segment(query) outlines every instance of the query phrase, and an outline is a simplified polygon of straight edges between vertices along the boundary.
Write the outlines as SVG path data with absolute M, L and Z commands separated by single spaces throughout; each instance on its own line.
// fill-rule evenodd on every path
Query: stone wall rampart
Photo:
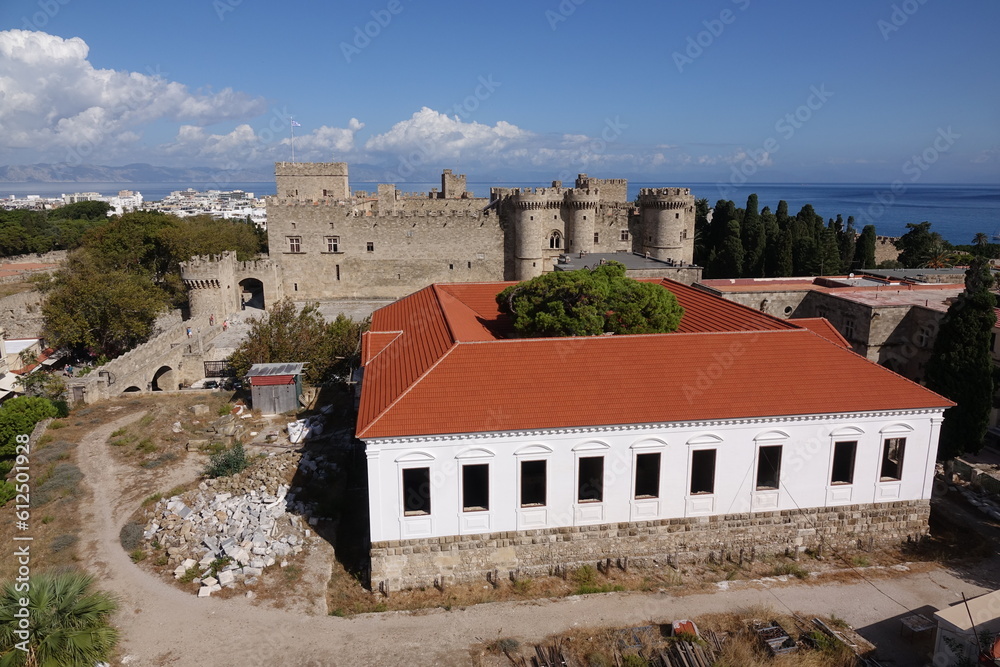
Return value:
M 553 574 L 555 570 L 628 558 L 629 568 L 650 569 L 716 560 L 721 561 L 733 554 L 752 554 L 756 557 L 797 553 L 815 547 L 868 550 L 922 538 L 928 533 L 929 501 L 923 500 L 806 509 L 555 528 L 372 543 L 371 552 L 371 581 L 373 589 L 389 591 L 445 583 L 484 581 L 488 573 L 499 571 L 500 576 L 537 576 Z
M 10 295 L 0 299 L 0 330 L 4 331 L 7 338 L 34 338 L 42 336 L 44 321 L 42 310 L 44 297 L 39 291 L 31 290 Z

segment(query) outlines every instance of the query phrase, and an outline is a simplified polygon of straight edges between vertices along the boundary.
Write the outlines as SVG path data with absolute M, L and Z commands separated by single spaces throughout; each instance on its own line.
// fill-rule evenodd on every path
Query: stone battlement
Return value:
M 275 176 L 348 176 L 348 164 L 343 162 L 325 163 L 277 162 L 275 165 Z
M 686 197 L 691 196 L 690 188 L 670 187 L 663 188 L 640 188 L 640 198 L 645 197 Z

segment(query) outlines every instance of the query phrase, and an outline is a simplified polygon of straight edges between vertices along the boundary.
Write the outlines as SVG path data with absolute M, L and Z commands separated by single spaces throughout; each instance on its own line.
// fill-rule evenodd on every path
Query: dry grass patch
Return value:
M 701 632 L 701 639 L 688 635 L 672 636 L 671 620 L 655 621 L 629 628 L 582 628 L 548 637 L 538 645 L 555 649 L 571 664 L 595 667 L 624 665 L 633 666 L 660 664 L 657 657 L 660 652 L 669 653 L 673 643 L 680 641 L 693 642 L 706 650 L 715 652 L 714 667 L 856 667 L 861 664 L 849 648 L 818 630 L 810 621 L 813 616 L 781 614 L 768 607 L 760 606 L 727 613 L 703 615 L 693 619 Z M 535 646 L 521 641 L 514 637 L 498 637 L 473 647 L 473 663 L 481 666 L 506 664 L 535 655 Z M 774 657 L 752 630 L 754 621 L 777 622 L 800 646 L 795 652 Z M 826 619 L 828 627 L 836 627 L 832 620 Z M 851 639 L 867 644 L 852 634 Z

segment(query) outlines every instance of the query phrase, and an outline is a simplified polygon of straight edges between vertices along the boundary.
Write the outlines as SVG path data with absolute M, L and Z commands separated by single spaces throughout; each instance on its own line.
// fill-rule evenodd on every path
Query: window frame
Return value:
M 633 484 L 633 500 L 650 500 L 659 499 L 661 495 L 662 479 L 662 463 L 663 461 L 662 452 L 658 451 L 652 452 L 641 452 L 636 452 L 633 459 L 634 463 Z M 648 475 L 649 479 L 643 480 L 644 484 L 651 480 L 655 480 L 655 493 L 651 494 L 647 493 L 640 494 L 640 457 L 655 457 L 656 461 L 655 466 L 655 475 L 651 474 Z M 646 490 L 645 487 L 641 490 Z
M 341 252 L 339 248 L 340 244 L 340 236 L 329 235 L 324 237 L 324 241 L 326 246 L 326 252 L 330 254 L 340 254 Z
M 689 460 L 689 477 L 687 486 L 688 496 L 709 496 L 714 495 L 717 481 L 718 459 L 718 447 L 705 447 L 691 450 Z M 712 455 L 712 459 L 711 490 L 694 490 L 695 477 L 695 460 L 696 456 L 707 454 L 709 451 Z
M 463 513 L 476 512 L 486 512 L 490 511 L 490 463 L 461 463 L 461 509 Z M 485 504 L 474 505 L 470 505 L 467 499 L 468 496 L 467 487 L 470 481 L 469 477 L 473 474 L 485 474 Z M 472 470 L 474 469 L 486 469 L 484 470 Z
M 776 491 L 780 489 L 781 479 L 781 466 L 783 455 L 783 444 L 758 445 L 755 469 L 755 491 Z M 762 484 L 762 482 L 769 482 L 773 480 L 769 479 L 762 479 L 762 473 L 766 471 L 761 467 L 765 460 L 765 450 L 768 450 L 767 459 L 770 462 L 772 452 L 777 449 L 777 465 L 773 467 L 773 478 L 774 484 Z
M 286 252 L 290 254 L 302 254 L 302 239 L 301 235 L 287 235 L 286 240 L 287 248 Z
M 836 440 L 833 444 L 833 449 L 829 477 L 829 485 L 839 487 L 854 485 L 857 462 L 858 440 Z M 839 480 L 834 480 L 834 475 L 837 471 L 838 449 L 842 445 L 851 445 L 851 457 L 849 469 L 849 481 Z
M 883 437 L 880 450 L 879 479 L 880 482 L 898 482 L 902 480 L 903 468 L 905 461 L 906 445 L 907 437 L 894 436 Z M 886 469 L 887 463 L 895 466 L 896 476 L 886 475 Z M 894 461 L 889 455 L 891 446 L 898 447 L 897 453 L 898 461 Z
M 539 459 L 526 459 L 518 461 L 519 488 L 518 489 L 518 504 L 519 508 L 531 508 L 546 507 L 548 503 L 548 460 L 544 458 Z M 541 474 L 542 487 L 541 489 L 542 503 L 537 502 L 525 503 L 525 474 L 524 466 L 527 464 L 541 464 L 542 469 Z
M 401 508 L 403 517 L 431 516 L 433 511 L 430 477 L 430 466 L 409 466 L 401 468 L 401 474 L 400 472 Z M 424 471 L 423 476 L 424 476 L 427 489 L 423 505 L 427 509 L 407 509 L 409 496 L 407 492 L 408 487 L 407 480 L 408 475 L 412 475 L 420 471 Z
M 597 455 L 581 455 L 577 457 L 576 466 L 576 487 L 575 491 L 577 504 L 596 504 L 604 502 L 605 490 L 604 475 L 605 477 L 605 468 L 604 463 L 605 455 L 602 453 Z M 600 473 L 599 477 L 591 476 L 586 477 L 588 481 L 595 480 L 599 481 L 596 498 L 585 498 L 583 483 L 584 461 L 593 461 L 595 460 L 600 461 Z

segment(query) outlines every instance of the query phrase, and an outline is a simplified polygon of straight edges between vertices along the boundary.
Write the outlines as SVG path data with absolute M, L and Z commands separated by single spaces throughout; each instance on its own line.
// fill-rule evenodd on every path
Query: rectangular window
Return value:
M 845 338 L 850 339 L 854 338 L 855 332 L 855 321 L 852 319 L 846 319 L 844 323 L 844 334 Z
M 301 237 L 297 236 L 287 236 L 288 246 L 288 252 L 293 253 L 301 253 Z
M 374 243 L 372 242 L 367 242 L 366 247 L 367 252 L 373 252 L 374 250 Z
M 536 461 L 521 461 L 521 494 L 520 503 L 521 507 L 534 506 L 544 506 L 546 502 L 546 469 L 547 465 L 545 460 Z
M 906 438 L 888 438 L 884 441 L 883 448 L 880 475 L 882 481 L 889 481 L 900 480 L 901 476 Z
M 648 453 L 646 454 L 638 454 L 636 458 L 635 479 L 635 498 L 659 498 L 660 467 L 661 453 Z
M 852 484 L 853 480 L 857 443 L 856 441 L 835 442 L 833 461 L 831 475 L 831 484 Z
M 341 278 L 340 265 L 338 264 L 336 265 L 335 266 L 335 278 L 338 282 Z
M 774 446 L 763 446 L 759 448 L 756 486 L 757 490 L 765 490 L 778 489 L 780 481 L 780 468 L 782 452 L 782 445 Z
M 691 481 L 690 492 L 692 495 L 697 494 L 710 494 L 714 493 L 716 458 L 716 450 L 712 449 L 708 450 L 699 450 L 692 452 L 691 467 Z
M 604 457 L 598 456 L 596 457 L 583 457 L 579 459 L 578 496 L 578 502 L 603 502 L 603 481 Z
M 630 237 L 628 229 L 624 229 L 620 230 L 620 241 L 628 241 Z
M 431 510 L 430 495 L 430 481 L 429 468 L 408 468 L 402 471 L 403 493 L 403 508 L 405 516 L 429 515 Z
M 463 511 L 485 511 L 489 509 L 489 464 L 484 464 L 462 465 L 462 485 Z
M 594 244 L 596 245 L 600 243 L 600 236 L 599 232 L 595 232 L 594 235 Z
M 335 253 L 339 252 L 339 246 L 340 240 L 339 236 L 328 236 L 325 240 L 326 242 L 327 252 L 331 253 Z

